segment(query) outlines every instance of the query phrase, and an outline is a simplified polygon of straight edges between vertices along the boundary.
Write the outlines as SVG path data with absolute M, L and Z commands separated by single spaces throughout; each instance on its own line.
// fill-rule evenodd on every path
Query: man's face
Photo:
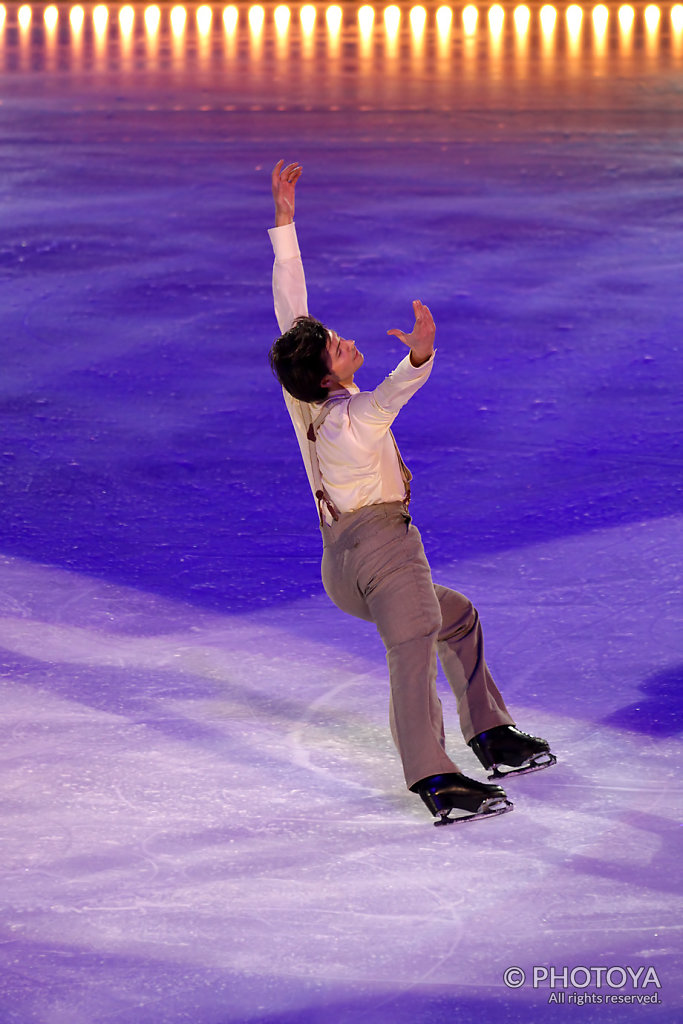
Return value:
M 353 340 L 344 339 L 336 331 L 329 331 L 327 346 L 327 361 L 330 372 L 330 378 L 329 383 L 327 377 L 323 379 L 323 384 L 334 390 L 335 383 L 345 387 L 353 383 L 354 372 L 362 366 L 364 358 L 361 352 L 357 349 Z

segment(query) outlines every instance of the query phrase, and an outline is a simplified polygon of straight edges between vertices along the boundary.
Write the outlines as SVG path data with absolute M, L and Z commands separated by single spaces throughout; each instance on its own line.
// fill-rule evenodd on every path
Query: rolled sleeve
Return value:
M 361 392 L 352 396 L 348 404 L 348 414 L 351 426 L 359 440 L 366 445 L 370 445 L 390 428 L 399 411 L 428 379 L 432 371 L 434 360 L 433 356 L 419 367 L 413 367 L 408 354 L 389 375 L 371 392 Z
M 276 262 L 284 262 L 290 259 L 301 257 L 295 226 L 293 222 L 292 223 L 268 229 L 268 233 L 270 238 L 274 253 Z
M 268 231 L 275 257 L 273 268 L 272 283 L 275 314 L 281 331 L 284 332 L 289 329 L 297 317 L 307 315 L 307 291 L 303 266 L 294 222 L 286 225 L 270 228 Z

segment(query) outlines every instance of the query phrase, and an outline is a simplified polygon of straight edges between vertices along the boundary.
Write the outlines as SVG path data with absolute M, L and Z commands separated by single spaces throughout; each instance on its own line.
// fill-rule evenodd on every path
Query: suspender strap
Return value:
M 307 427 L 306 435 L 309 443 L 309 451 L 316 498 L 321 526 L 324 525 L 323 502 L 327 508 L 334 521 L 338 521 L 340 513 L 324 487 L 316 446 L 317 433 L 335 403 L 340 399 L 334 398 L 326 401 L 323 405 L 321 411 L 313 422 L 309 405 L 302 405 L 305 423 Z
M 403 459 L 392 431 L 389 429 L 389 434 L 393 442 L 402 476 L 404 484 L 404 498 L 403 503 L 405 508 L 408 508 L 411 498 L 411 491 L 410 482 L 412 479 L 412 474 L 406 465 Z
M 323 483 L 319 460 L 317 454 L 316 441 L 319 430 L 335 404 L 346 399 L 348 395 L 347 391 L 327 399 L 323 404 L 319 415 L 313 420 L 309 405 L 302 403 L 302 408 L 308 441 L 312 472 L 321 525 L 324 525 L 323 503 L 326 507 L 335 522 L 339 520 L 340 512 L 330 497 Z M 410 483 L 412 476 L 402 457 L 392 431 L 388 431 L 394 446 L 404 484 L 403 506 L 407 509 L 411 499 L 411 492 Z

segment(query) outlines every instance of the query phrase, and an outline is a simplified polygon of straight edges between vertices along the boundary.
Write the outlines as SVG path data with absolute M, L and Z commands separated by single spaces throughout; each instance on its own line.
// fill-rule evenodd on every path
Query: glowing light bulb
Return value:
M 605 31 L 607 26 L 609 15 L 607 7 L 602 4 L 598 4 L 593 10 L 592 14 L 595 31 L 599 34 L 603 34 Z
M 358 20 L 361 34 L 365 36 L 369 35 L 373 26 L 375 13 L 373 8 L 368 5 L 363 5 L 358 11 Z
M 513 16 L 516 29 L 519 34 L 523 34 L 527 32 L 530 21 L 530 11 L 528 7 L 524 5 L 521 5 L 515 8 Z
M 618 18 L 622 31 L 627 32 L 631 30 L 634 22 L 635 12 L 633 7 L 629 5 L 622 5 L 618 11 Z
M 74 32 L 78 32 L 82 29 L 85 15 L 84 10 L 80 5 L 78 5 L 71 8 L 69 18 L 71 26 Z
M 477 8 L 472 5 L 468 5 L 463 10 L 462 15 L 465 34 L 472 35 L 476 30 L 478 15 Z
M 671 8 L 671 18 L 673 27 L 675 32 L 679 32 L 683 31 L 683 5 L 677 4 Z
M 277 32 L 281 35 L 286 33 L 290 22 L 291 13 L 289 8 L 285 5 L 279 5 L 274 11 L 274 20 Z
M 658 26 L 660 19 L 660 11 L 658 7 L 651 4 L 645 9 L 644 16 L 645 21 L 648 31 L 654 32 Z
M 391 5 L 384 9 L 384 21 L 386 30 L 389 35 L 394 35 L 399 31 L 401 13 L 399 7 L 395 5 Z
M 421 36 L 424 32 L 426 21 L 426 9 L 422 6 L 414 6 L 410 12 L 410 20 L 412 32 L 416 36 Z
M 233 5 L 231 5 L 224 8 L 222 17 L 225 30 L 229 33 L 233 33 L 237 27 L 239 15 L 237 7 Z
M 544 5 L 541 9 L 540 14 L 540 18 L 542 30 L 545 34 L 550 34 L 554 30 L 557 18 L 557 11 L 552 5 Z
M 567 27 L 570 36 L 576 40 L 580 33 L 583 17 L 583 13 L 582 8 L 575 4 L 571 4 L 567 9 L 566 14 Z
M 144 10 L 144 19 L 147 31 L 151 34 L 155 34 L 158 30 L 160 22 L 161 11 L 159 7 L 155 5 L 151 5 Z
M 263 7 L 259 5 L 255 5 L 249 8 L 248 17 L 250 27 L 253 33 L 257 34 L 260 33 L 263 27 L 265 12 Z
M 93 22 L 96 34 L 102 34 L 106 29 L 108 21 L 108 8 L 101 4 L 95 7 L 93 11 Z
M 205 35 L 210 32 L 212 21 L 212 10 L 210 6 L 206 5 L 202 5 L 197 8 L 196 15 L 197 26 L 200 34 Z
M 31 9 L 29 5 L 22 5 L 17 12 L 17 18 L 21 29 L 26 30 L 30 26 L 32 14 Z
M 343 15 L 342 8 L 337 5 L 328 6 L 326 13 L 326 20 L 328 28 L 331 33 L 336 34 L 340 31 Z
M 173 7 L 170 13 L 170 20 L 172 32 L 175 36 L 181 35 L 185 29 L 187 17 L 187 13 L 184 7 L 178 5 Z
M 495 4 L 489 9 L 488 18 L 491 31 L 495 34 L 499 34 L 502 30 L 504 22 L 504 10 L 499 4 Z
M 451 29 L 453 17 L 453 12 L 451 8 L 447 6 L 441 6 L 436 13 L 436 20 L 438 32 L 442 35 L 446 35 Z
M 0 29 L 3 27 L 6 19 L 6 9 L 4 5 L 0 5 Z
M 48 31 L 53 32 L 58 22 L 58 10 L 56 6 L 50 5 L 45 10 L 43 15 L 45 24 Z
M 122 33 L 126 35 L 130 34 L 132 30 L 135 16 L 133 8 L 127 4 L 119 10 L 119 21 Z
M 300 19 L 303 32 L 307 34 L 311 33 L 314 29 L 316 17 L 316 11 L 314 5 L 307 4 L 302 7 L 300 13 Z

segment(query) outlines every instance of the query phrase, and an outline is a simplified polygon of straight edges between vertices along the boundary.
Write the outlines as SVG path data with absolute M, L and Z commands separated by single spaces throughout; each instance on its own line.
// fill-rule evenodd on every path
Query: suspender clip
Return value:
M 324 501 L 330 514 L 335 522 L 339 520 L 339 513 L 334 504 L 327 498 L 323 490 L 318 490 L 315 495 L 318 501 L 321 526 L 323 523 L 323 515 L 322 506 Z

